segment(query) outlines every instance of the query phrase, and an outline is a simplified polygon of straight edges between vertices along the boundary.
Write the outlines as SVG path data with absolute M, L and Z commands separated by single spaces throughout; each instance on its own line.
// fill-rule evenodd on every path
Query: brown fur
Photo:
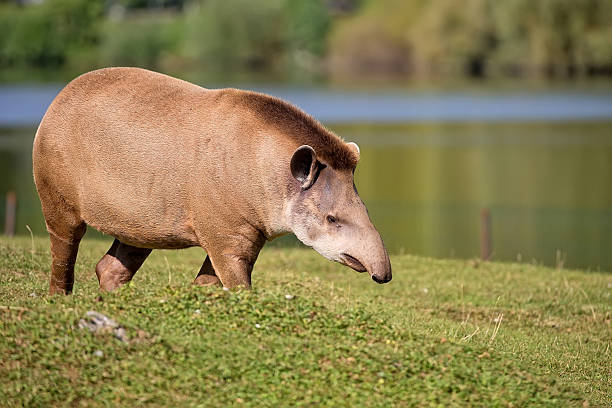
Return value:
M 358 159 L 356 151 L 305 113 L 287 103 L 265 95 L 232 89 L 208 90 L 178 79 L 136 68 L 108 68 L 84 74 L 66 86 L 51 104 L 40 125 L 35 138 L 33 152 L 34 177 L 50 237 L 53 262 L 50 281 L 50 293 L 69 293 L 72 289 L 75 264 L 79 243 L 88 225 L 114 237 L 116 241 L 96 267 L 101 289 L 111 290 L 129 281 L 153 249 L 201 246 L 208 254 L 196 280 L 199 284 L 221 283 L 227 287 L 250 286 L 252 267 L 265 241 L 303 227 L 297 208 L 307 200 L 318 200 L 317 187 L 305 196 L 290 169 L 291 158 L 301 144 L 309 144 L 315 149 L 318 159 L 330 166 L 325 173 L 326 179 L 335 181 L 338 197 L 345 190 L 353 203 L 352 172 Z M 390 279 L 390 265 L 384 248 L 362 205 L 348 207 L 352 212 L 346 219 L 362 220 L 356 234 L 362 234 L 359 252 L 371 244 L 378 260 L 365 262 L 366 254 L 353 254 L 375 269 L 369 272 L 385 281 Z M 324 214 L 309 214 L 314 223 L 323 220 Z M 347 246 L 352 238 L 346 236 Z
M 275 97 L 260 93 L 230 89 L 226 91 L 237 99 L 238 103 L 246 109 L 250 109 L 254 111 L 281 132 L 292 138 L 300 145 L 310 145 L 317 153 L 320 160 L 338 170 L 355 169 L 359 158 L 355 151 L 351 150 L 344 141 L 312 117 L 292 104 Z

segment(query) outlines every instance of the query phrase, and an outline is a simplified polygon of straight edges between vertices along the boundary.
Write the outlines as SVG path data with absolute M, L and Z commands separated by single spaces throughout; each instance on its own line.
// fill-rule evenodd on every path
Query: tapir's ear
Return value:
M 348 142 L 347 145 L 356 155 L 357 156 L 357 160 L 359 160 L 360 155 L 360 151 L 359 147 L 356 143 L 352 142 Z
M 316 154 L 313 148 L 307 145 L 302 145 L 296 149 L 292 156 L 290 164 L 291 172 L 294 178 L 301 183 L 302 189 L 306 190 L 306 189 L 310 188 L 316 179 L 318 171 L 318 162 L 316 158 Z

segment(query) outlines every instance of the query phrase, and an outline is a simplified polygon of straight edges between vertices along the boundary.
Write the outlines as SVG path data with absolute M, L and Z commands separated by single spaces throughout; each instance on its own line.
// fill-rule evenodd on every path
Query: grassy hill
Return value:
M 468 260 L 439 260 L 405 255 L 392 257 L 394 280 L 388 285 L 376 285 L 368 276 L 331 263 L 309 249 L 264 249 L 254 269 L 252 291 L 227 292 L 217 288 L 201 288 L 190 285 L 205 255 L 201 250 L 154 251 L 130 286 L 110 294 L 99 294 L 94 267 L 111 242 L 98 240 L 84 240 L 77 263 L 75 293 L 67 297 L 49 297 L 47 278 L 50 260 L 47 238 L 0 238 L 0 406 L 341 406 L 607 406 L 612 400 L 611 320 L 612 316 L 612 274 L 552 269 L 530 264 L 509 264 Z M 106 314 L 125 327 L 129 340 L 123 343 L 109 332 L 97 334 L 78 328 L 79 321 L 89 309 Z

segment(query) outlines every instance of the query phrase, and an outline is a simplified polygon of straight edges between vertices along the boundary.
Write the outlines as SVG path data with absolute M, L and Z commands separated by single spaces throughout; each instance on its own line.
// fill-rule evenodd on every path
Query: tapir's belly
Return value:
M 128 244 L 140 247 L 155 248 L 181 248 L 198 245 L 198 240 L 193 229 L 193 215 L 191 191 L 187 172 L 188 164 L 177 160 L 180 155 L 166 155 L 158 153 L 156 159 L 149 159 L 147 155 L 136 155 L 122 160 L 116 155 L 109 155 L 99 151 L 96 157 L 86 158 L 86 163 L 80 163 L 79 194 L 81 217 L 89 225 Z
M 193 230 L 191 220 L 188 209 L 184 203 L 178 203 L 178 196 L 153 196 L 140 195 L 135 192 L 125 190 L 121 191 L 114 190 L 111 195 L 106 191 L 97 191 L 93 186 L 83 197 L 81 211 L 81 216 L 87 224 L 130 245 L 149 248 L 182 248 L 198 245 L 198 240 Z

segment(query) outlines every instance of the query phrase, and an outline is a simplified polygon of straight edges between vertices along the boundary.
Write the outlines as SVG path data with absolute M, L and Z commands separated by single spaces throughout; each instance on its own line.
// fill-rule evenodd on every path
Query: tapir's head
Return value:
M 291 173 L 297 186 L 289 200 L 287 219 L 289 226 L 298 239 L 329 259 L 344 264 L 359 272 L 368 272 L 376 283 L 386 283 L 392 279 L 391 267 L 388 254 L 381 238 L 369 218 L 367 210 L 356 190 L 353 176 L 354 168 L 337 170 L 319 160 L 315 151 L 311 146 L 303 145 L 296 149 L 290 161 Z M 349 143 L 348 148 L 353 150 L 358 157 L 359 149 L 355 143 Z

